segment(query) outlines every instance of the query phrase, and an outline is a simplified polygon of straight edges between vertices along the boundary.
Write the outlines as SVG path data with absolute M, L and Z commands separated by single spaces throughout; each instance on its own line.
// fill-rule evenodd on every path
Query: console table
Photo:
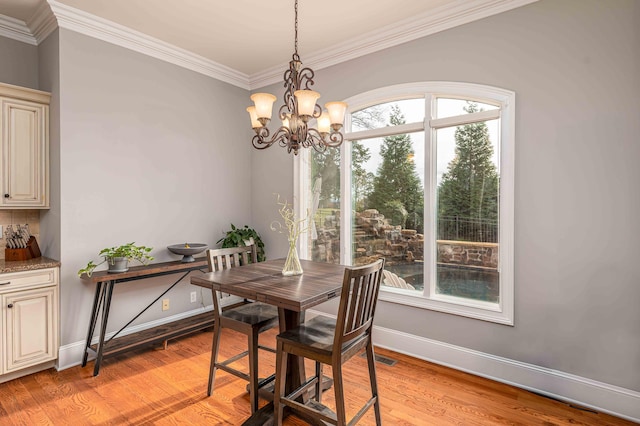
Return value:
M 143 345 L 163 341 L 213 326 L 214 317 L 212 312 L 207 312 L 139 332 L 117 337 L 121 332 L 159 300 L 191 272 L 198 270 L 204 272 L 208 272 L 208 265 L 206 259 L 196 259 L 196 262 L 184 263 L 177 261 L 151 264 L 142 266 L 130 267 L 128 271 L 120 273 L 109 273 L 105 271 L 95 272 L 89 277 L 82 275 L 84 280 L 96 285 L 96 289 L 83 358 L 82 367 L 86 366 L 89 353 L 96 354 L 93 376 L 98 376 L 103 357 L 125 351 Z M 175 282 L 105 342 L 105 338 L 114 285 L 138 280 L 179 273 L 182 275 Z M 99 318 L 101 316 L 100 336 L 96 345 L 91 344 Z

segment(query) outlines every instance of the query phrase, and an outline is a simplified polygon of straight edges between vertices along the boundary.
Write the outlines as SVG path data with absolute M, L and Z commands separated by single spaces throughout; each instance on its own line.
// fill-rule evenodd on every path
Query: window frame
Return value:
M 436 272 L 435 263 L 437 253 L 436 220 L 425 221 L 425 284 L 422 292 L 383 286 L 379 298 L 383 301 L 458 315 L 508 325 L 514 325 L 514 256 L 515 92 L 501 88 L 471 83 L 436 81 L 403 84 L 384 87 L 359 94 L 345 100 L 349 105 L 345 121 L 345 129 L 350 129 L 351 112 L 380 104 L 408 99 L 425 98 L 425 117 L 423 122 L 416 122 L 385 128 L 345 133 L 345 140 L 341 147 L 340 179 L 341 193 L 340 223 L 352 223 L 351 209 L 343 206 L 351 206 L 351 173 L 344 173 L 350 170 L 351 154 L 350 141 L 375 137 L 382 137 L 393 134 L 424 132 L 425 144 L 425 183 L 424 187 L 425 217 L 432 217 L 437 205 L 436 162 L 436 131 L 440 128 L 499 118 L 500 203 L 499 210 L 499 291 L 500 299 L 498 303 L 483 302 L 435 293 Z M 432 114 L 437 98 L 455 98 L 497 105 L 499 109 L 437 119 Z M 310 205 L 310 194 L 304 189 L 310 187 L 306 171 L 310 164 L 310 150 L 303 150 L 294 163 L 294 182 L 295 206 L 298 216 L 305 217 L 304 206 Z M 342 226 L 340 232 L 340 263 L 351 265 L 351 226 Z M 306 256 L 309 238 L 300 238 L 301 253 Z

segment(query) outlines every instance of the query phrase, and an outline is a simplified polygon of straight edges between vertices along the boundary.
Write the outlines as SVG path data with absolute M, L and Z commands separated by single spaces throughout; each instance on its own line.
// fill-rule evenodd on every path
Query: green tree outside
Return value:
M 352 182 L 353 200 L 356 211 L 361 211 L 364 209 L 369 196 L 373 190 L 374 175 L 371 172 L 367 172 L 363 166 L 371 157 L 370 151 L 361 143 L 355 140 L 352 144 Z
M 486 123 L 479 122 L 458 127 L 455 132 L 455 155 L 442 179 L 438 189 L 438 216 L 440 224 L 439 229 L 445 232 L 447 227 L 452 224 L 443 222 L 455 218 L 461 219 L 470 224 L 470 228 L 466 236 L 459 238 L 474 241 L 484 241 L 487 224 L 496 223 L 498 218 L 498 193 L 499 179 L 496 167 L 492 160 L 494 153 Z M 468 114 L 480 111 L 477 104 L 470 102 L 464 109 Z
M 373 190 L 369 196 L 367 204 L 369 208 L 375 208 L 391 221 L 392 225 L 400 225 L 405 228 L 415 229 L 419 232 L 423 233 L 423 211 L 424 205 L 423 188 L 413 160 L 414 154 L 410 135 L 406 134 L 388 136 L 384 140 L 380 152 L 382 159 L 373 182 Z M 393 127 L 407 122 L 398 105 L 392 105 L 389 122 Z

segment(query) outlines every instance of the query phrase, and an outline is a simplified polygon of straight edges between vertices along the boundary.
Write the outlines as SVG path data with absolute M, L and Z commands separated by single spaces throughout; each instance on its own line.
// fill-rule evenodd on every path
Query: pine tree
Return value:
M 413 160 L 414 153 L 410 136 L 406 134 L 387 136 L 381 148 L 382 161 L 374 179 L 373 190 L 369 197 L 368 206 L 376 209 L 391 220 L 392 224 L 411 228 L 423 233 L 423 188 Z M 391 109 L 390 116 L 390 125 L 395 126 L 406 123 L 405 119 L 398 106 L 394 105 Z
M 335 200 L 340 200 L 340 149 L 329 148 L 322 152 L 318 152 L 314 150 L 311 154 L 313 158 L 312 163 L 312 178 L 321 177 L 322 181 L 320 196 L 320 207 L 337 207 L 331 204 Z
M 466 221 L 471 224 L 468 235 L 459 237 L 478 241 L 486 240 L 481 231 L 487 224 L 497 221 L 498 215 L 498 187 L 499 183 L 498 174 L 492 159 L 494 153 L 486 123 L 480 122 L 458 127 L 455 132 L 456 145 L 454 158 L 448 166 L 447 172 L 443 176 L 438 191 L 438 214 L 439 220 L 447 220 L 453 218 Z M 479 111 L 477 104 L 469 102 L 464 109 L 468 114 Z
M 352 146 L 352 181 L 353 199 L 356 211 L 360 211 L 363 210 L 369 196 L 373 189 L 374 174 L 367 171 L 362 165 L 371 158 L 370 150 L 361 143 L 357 141 L 353 141 Z

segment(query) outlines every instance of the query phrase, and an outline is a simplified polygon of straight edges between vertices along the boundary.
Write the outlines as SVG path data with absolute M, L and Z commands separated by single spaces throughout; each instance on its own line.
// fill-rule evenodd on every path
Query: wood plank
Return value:
M 141 331 L 116 338 L 105 343 L 103 351 L 103 357 L 105 357 L 127 351 L 139 346 L 150 345 L 167 340 L 182 336 L 211 327 L 214 325 L 213 311 L 200 314 L 161 325 Z M 97 350 L 97 345 L 95 344 L 90 347 L 95 353 Z
M 206 397 L 212 334 L 208 331 L 175 339 L 166 350 L 143 348 L 113 356 L 104 361 L 105 367 L 99 376 L 93 377 L 91 368 L 74 367 L 58 372 L 52 369 L 0 384 L 0 425 L 44 424 L 193 425 L 240 425 L 250 414 L 246 382 L 222 371 L 217 374 L 214 395 Z M 404 426 L 463 425 L 550 425 L 631 426 L 635 424 L 609 415 L 583 410 L 527 391 L 383 349 L 375 349 L 378 354 L 397 360 L 393 367 L 378 363 L 377 369 L 383 424 Z M 354 415 L 369 393 L 366 359 L 356 356 L 344 365 L 347 414 Z M 225 330 L 221 336 L 220 357 L 231 356 L 246 347 L 245 337 L 241 334 Z M 274 370 L 275 354 L 260 351 L 260 376 L 265 377 Z M 270 330 L 260 335 L 261 344 L 273 346 L 277 330 Z M 333 390 L 328 390 L 323 396 L 323 404 L 335 409 Z M 375 425 L 373 411 L 369 410 L 358 425 L 367 426 Z M 290 426 L 301 426 L 307 423 L 291 415 L 283 424 Z M 309 363 L 306 366 L 310 375 L 314 364 Z M 238 367 L 242 368 L 246 365 L 239 360 Z M 326 368 L 326 374 L 331 375 L 331 368 Z M 265 406 L 267 401 L 261 400 L 260 405 Z
M 191 270 L 196 269 L 208 270 L 207 260 L 202 258 L 197 258 L 195 262 L 185 263 L 178 261 L 165 262 L 143 265 L 129 267 L 128 271 L 119 273 L 110 273 L 106 271 L 93 272 L 90 278 L 84 273 L 81 278 L 87 282 L 96 283 L 114 280 L 120 281 L 148 275 L 150 277 L 159 275 Z

